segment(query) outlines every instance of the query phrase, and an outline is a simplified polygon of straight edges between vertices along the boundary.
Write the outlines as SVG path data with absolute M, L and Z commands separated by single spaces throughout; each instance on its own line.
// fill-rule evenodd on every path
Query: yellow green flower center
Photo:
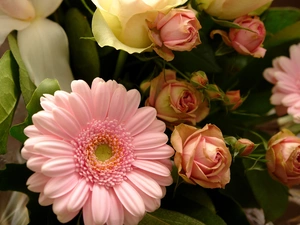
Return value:
M 110 159 L 113 155 L 113 153 L 111 147 L 110 147 L 106 144 L 102 144 L 98 146 L 95 151 L 95 155 L 97 158 L 99 160 L 103 162 L 107 160 L 108 159 Z

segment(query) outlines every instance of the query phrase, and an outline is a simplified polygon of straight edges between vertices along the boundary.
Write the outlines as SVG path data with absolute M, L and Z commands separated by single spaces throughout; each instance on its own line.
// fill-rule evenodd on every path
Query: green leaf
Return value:
M 296 8 L 286 7 L 279 7 L 281 8 L 272 7 L 267 10 L 263 15 L 261 19 L 263 20 L 267 32 L 267 36 L 266 39 L 270 38 L 271 37 L 276 33 L 287 27 L 300 20 L 300 10 Z
M 286 210 L 288 203 L 288 191 L 287 187 L 272 179 L 266 170 L 262 171 L 254 170 L 249 170 L 246 174 L 248 180 L 255 197 L 257 201 L 261 207 L 264 211 L 265 217 L 267 221 L 273 221 L 280 217 Z M 253 160 L 245 159 L 243 161 L 245 168 L 250 168 L 253 164 Z
M 5 154 L 6 152 L 7 142 L 9 131 L 13 118 L 15 110 L 20 94 L 18 82 L 18 66 L 12 55 L 10 51 L 7 51 L 0 60 L 0 82 L 1 86 L 0 97 L 0 154 Z
M 33 94 L 30 100 L 26 106 L 27 112 L 28 110 L 28 115 L 24 122 L 20 124 L 13 126 L 10 131 L 11 135 L 21 142 L 23 143 L 27 138 L 23 131 L 28 125 L 32 124 L 32 120 L 31 119 L 33 115 L 34 114 L 39 111 L 43 109 L 42 108 L 40 104 L 40 97 L 44 94 L 51 94 L 53 95 L 55 91 L 60 89 L 58 81 L 53 79 L 44 79 L 36 89 Z
M 100 62 L 97 50 L 97 46 L 95 41 L 84 39 L 87 37 L 92 37 L 91 27 L 86 18 L 77 8 L 72 8 L 67 11 L 65 18 L 65 30 L 69 40 L 70 52 L 70 56 L 71 66 L 75 79 L 84 79 L 87 83 L 91 84 L 94 78 L 100 76 Z
M 25 104 L 27 104 L 29 101 L 36 87 L 31 80 L 22 59 L 21 58 L 17 42 L 16 37 L 12 32 L 8 37 L 9 45 L 14 57 L 18 64 L 19 68 L 19 79 L 20 87 Z
M 163 225 L 184 225 L 188 224 L 199 225 L 205 225 L 205 224 L 193 218 L 178 212 L 173 211 L 161 208 L 159 208 L 159 209 L 145 217 L 139 224 L 140 225 L 148 225 L 152 224 Z
M 174 51 L 175 58 L 171 62 L 172 66 L 173 65 L 179 70 L 183 72 L 194 72 L 200 70 L 204 71 L 207 73 L 214 73 L 219 72 L 222 70 L 221 69 L 217 63 L 216 64 L 215 54 L 211 47 L 207 42 L 205 35 L 201 35 L 201 30 L 200 32 L 200 36 L 202 43 L 195 48 L 191 51 L 177 52 Z

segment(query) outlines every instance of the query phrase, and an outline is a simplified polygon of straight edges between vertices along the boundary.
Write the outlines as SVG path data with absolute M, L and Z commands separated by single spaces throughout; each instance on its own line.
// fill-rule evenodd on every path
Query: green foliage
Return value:
M 31 98 L 27 105 L 26 106 L 27 112 L 28 110 L 28 115 L 23 123 L 13 126 L 10 131 L 11 135 L 18 140 L 23 143 L 27 138 L 23 132 L 25 128 L 26 127 L 31 124 L 32 124 L 32 120 L 31 119 L 33 114 L 34 114 L 42 109 L 40 103 L 40 97 L 44 94 L 54 94 L 55 91 L 60 89 L 59 85 L 57 81 L 58 80 L 48 79 L 44 79 L 40 84 L 33 93 Z
M 12 34 L 11 33 L 8 37 L 9 45 L 13 55 L 19 67 L 19 82 L 21 91 L 25 104 L 27 104 L 31 98 L 32 95 L 36 87 L 31 80 L 23 62 L 23 61 L 21 58 L 17 42 L 16 37 L 16 35 Z
M 100 63 L 98 54 L 97 49 L 96 42 L 91 40 L 81 38 L 91 37 L 93 36 L 90 25 L 85 16 L 76 8 L 72 8 L 67 11 L 65 18 L 65 30 L 69 39 L 70 55 L 71 66 L 73 74 L 76 79 L 84 79 L 87 83 L 91 84 L 92 80 L 96 77 L 100 76 Z
M 12 123 L 13 117 L 18 101 L 20 93 L 19 89 L 18 78 L 18 66 L 16 62 L 13 57 L 12 53 L 9 51 L 7 51 L 0 60 L 0 81 L 1 85 L 0 98 L 0 154 L 6 154 L 7 141 L 10 127 Z
M 246 172 L 246 176 L 250 185 L 257 202 L 258 202 L 260 206 L 264 211 L 266 221 L 273 221 L 280 217 L 285 211 L 287 207 L 288 201 L 288 189 L 283 185 L 279 183 L 271 178 L 266 170 L 258 171 L 260 170 L 250 170 Z M 243 161 L 245 168 L 249 168 L 253 166 L 253 160 L 245 159 Z

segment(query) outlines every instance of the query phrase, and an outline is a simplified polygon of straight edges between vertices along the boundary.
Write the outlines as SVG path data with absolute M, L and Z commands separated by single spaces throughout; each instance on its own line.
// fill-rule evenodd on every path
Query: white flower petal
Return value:
M 31 2 L 32 1 L 24 0 L 1 0 L 0 3 L 0 11 L 1 11 L 11 17 L 25 21 L 29 21 L 35 17 L 35 10 Z M 4 24 L 1 23 L 1 29 Z
M 114 34 L 104 19 L 100 11 L 101 10 L 96 10 L 93 17 L 92 22 L 92 31 L 94 36 L 98 43 L 101 47 L 107 46 L 111 46 L 118 50 L 123 50 L 131 54 L 134 53 L 140 53 L 149 49 L 150 49 L 151 45 L 144 48 L 139 48 L 131 47 L 122 43 Z M 115 20 L 119 20 L 116 17 Z
M 37 18 L 38 17 L 45 18 L 52 14 L 55 10 L 59 7 L 63 0 L 30 0 L 35 9 Z
M 2 14 L 0 14 L 0 22 L 1 26 L 0 33 L 0 46 L 2 45 L 9 33 L 10 33 L 14 30 L 22 30 L 29 26 L 30 24 L 30 22 L 26 21 L 24 21 L 9 17 L 9 16 Z
M 45 78 L 57 79 L 62 89 L 67 91 L 71 91 L 70 85 L 73 77 L 69 63 L 69 59 L 68 40 L 64 31 L 58 24 L 47 19 L 38 19 L 25 29 L 18 32 L 18 42 L 20 53 L 31 79 L 35 85 L 39 85 Z

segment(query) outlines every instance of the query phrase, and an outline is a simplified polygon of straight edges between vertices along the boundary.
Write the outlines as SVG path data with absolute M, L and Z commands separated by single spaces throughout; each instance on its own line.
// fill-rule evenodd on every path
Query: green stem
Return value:
M 113 79 L 116 80 L 118 79 L 121 73 L 127 58 L 128 54 L 128 53 L 122 50 L 120 50 L 116 65 L 115 72 L 114 71 Z
M 184 78 L 188 81 L 190 80 L 190 77 L 189 77 L 185 74 L 179 70 L 174 66 L 170 63 L 167 62 L 166 64 L 174 70 Z
M 91 14 L 92 16 L 94 13 L 89 7 L 85 1 L 86 0 L 81 0 L 81 1 L 84 6 Z

